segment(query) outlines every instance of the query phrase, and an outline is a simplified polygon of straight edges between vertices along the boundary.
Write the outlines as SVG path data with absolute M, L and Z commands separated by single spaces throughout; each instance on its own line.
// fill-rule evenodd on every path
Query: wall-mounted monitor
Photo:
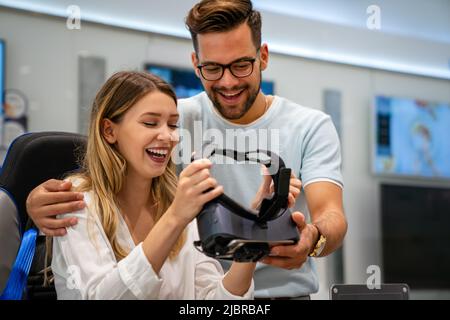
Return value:
M 381 185 L 382 244 L 383 260 L 383 283 L 406 283 L 413 289 L 450 289 L 450 188 L 438 188 L 392 185 Z
M 179 68 L 154 64 L 146 64 L 144 67 L 146 71 L 150 72 L 162 78 L 173 86 L 174 89 L 178 98 L 184 98 L 191 97 L 203 91 L 203 88 L 200 80 L 192 69 L 186 68 Z M 274 94 L 274 82 L 270 81 L 263 81 L 261 85 L 262 91 L 266 94 Z
M 374 106 L 374 145 L 372 166 L 375 174 L 387 176 L 444 179 L 450 179 L 450 103 L 438 103 L 421 100 L 396 97 L 376 96 Z

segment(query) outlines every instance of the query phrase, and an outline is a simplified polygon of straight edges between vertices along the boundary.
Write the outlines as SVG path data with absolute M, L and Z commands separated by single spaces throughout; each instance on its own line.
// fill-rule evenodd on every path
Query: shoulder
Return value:
M 274 101 L 274 108 L 272 111 L 272 124 L 285 132 L 296 132 L 298 137 L 306 138 L 307 137 L 315 134 L 315 132 L 332 133 L 334 126 L 329 115 L 325 114 L 323 111 L 302 105 L 281 97 L 276 97 Z
M 205 92 L 203 92 L 190 98 L 182 99 L 178 100 L 178 111 L 180 116 L 179 123 L 180 129 L 189 130 L 187 131 L 192 132 L 196 122 L 204 120 L 204 113 L 208 107 L 209 99 Z
M 188 98 L 184 98 L 178 99 L 178 107 L 183 108 L 189 108 L 195 105 L 201 104 L 206 102 L 208 98 L 207 94 L 204 91 L 194 96 Z
M 70 191 L 77 191 L 82 185 L 82 184 L 86 182 L 82 175 L 78 174 L 77 174 L 66 177 L 64 180 L 66 181 L 70 181 L 72 184 L 72 190 Z
M 57 217 L 59 218 L 78 217 L 76 218 L 87 219 L 89 210 L 92 210 L 93 206 L 93 191 L 89 190 L 81 192 L 83 195 L 83 201 L 85 202 L 86 206 L 82 209 L 76 211 L 70 212 L 63 214 L 58 215 Z M 82 178 L 78 177 L 72 177 L 74 176 L 64 179 L 68 181 L 72 182 L 72 191 L 78 191 L 80 186 L 84 181 Z
M 298 122 L 303 121 L 303 124 L 311 124 L 320 121 L 326 120 L 330 118 L 329 116 L 322 111 L 318 109 L 302 105 L 294 102 L 288 99 L 282 97 L 276 96 L 275 101 L 279 106 L 282 114 L 286 115 L 293 119 L 297 119 Z M 295 117 L 291 116 L 295 115 Z
M 202 109 L 208 102 L 208 98 L 205 92 L 202 92 L 190 98 L 179 99 L 178 102 L 178 110 L 181 116 L 183 116 L 183 117 L 195 114 L 201 114 Z

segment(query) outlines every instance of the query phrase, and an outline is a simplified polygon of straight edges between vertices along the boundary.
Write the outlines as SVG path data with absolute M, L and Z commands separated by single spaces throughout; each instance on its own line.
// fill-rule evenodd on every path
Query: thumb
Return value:
M 263 176 L 263 181 L 260 188 L 260 191 L 262 191 L 266 193 L 270 193 L 270 187 L 272 182 L 272 178 L 266 166 L 262 165 L 261 166 L 261 173 Z
M 53 179 L 47 180 L 49 181 L 44 182 L 42 186 L 48 191 L 53 192 L 62 191 L 66 191 L 71 189 L 72 185 L 70 181 L 59 180 Z
M 300 231 L 305 228 L 306 224 L 304 215 L 301 212 L 297 211 L 293 213 L 292 214 L 291 216 L 293 220 L 296 223 L 297 227 Z

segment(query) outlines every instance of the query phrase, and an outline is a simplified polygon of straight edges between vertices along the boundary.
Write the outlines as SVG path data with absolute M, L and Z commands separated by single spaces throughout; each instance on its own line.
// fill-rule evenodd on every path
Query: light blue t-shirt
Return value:
M 243 152 L 259 149 L 275 151 L 284 160 L 286 167 L 290 168 L 302 181 L 303 187 L 314 181 L 329 181 L 342 186 L 340 146 L 335 128 L 329 116 L 320 111 L 301 106 L 281 97 L 275 96 L 271 106 L 263 116 L 252 123 L 245 125 L 234 124 L 221 117 L 206 94 L 203 92 L 191 98 L 179 100 L 178 109 L 180 116 L 180 132 L 181 140 L 175 162 L 182 163 L 184 168 L 188 163 L 193 150 L 198 155 L 204 155 L 213 147 L 224 149 L 233 149 Z M 318 281 L 316 267 L 313 259 L 309 258 L 301 269 L 287 270 L 258 263 L 255 275 L 255 297 L 294 297 L 318 292 Z M 262 176 L 259 164 L 226 163 L 230 159 L 217 156 L 211 159 L 214 163 L 212 170 L 212 174 L 224 188 L 226 194 L 248 208 L 262 181 Z M 299 210 L 308 216 L 305 198 L 299 197 L 293 211 Z

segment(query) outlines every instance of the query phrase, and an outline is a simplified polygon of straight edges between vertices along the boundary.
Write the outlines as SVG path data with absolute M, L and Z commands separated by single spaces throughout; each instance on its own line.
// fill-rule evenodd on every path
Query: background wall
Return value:
M 380 229 L 379 196 L 379 179 L 370 174 L 370 147 L 371 101 L 375 94 L 383 94 L 446 102 L 450 102 L 450 81 L 387 72 L 317 61 L 277 54 L 270 56 L 269 69 L 263 74 L 266 79 L 275 81 L 276 93 L 306 106 L 322 109 L 323 89 L 336 89 L 342 92 L 342 138 L 345 208 L 349 223 L 349 228 L 344 247 L 344 280 L 348 283 L 365 283 L 368 276 L 366 270 L 369 265 L 378 265 L 382 267 Z M 18 89 L 26 94 L 29 101 L 29 131 L 54 130 L 76 132 L 78 111 L 77 92 L 78 88 L 77 61 L 79 55 L 89 55 L 100 56 L 106 58 L 107 76 L 121 69 L 142 69 L 145 62 L 167 64 L 183 67 L 190 67 L 191 42 L 185 39 L 175 38 L 87 23 L 83 23 L 81 30 L 67 30 L 65 19 L 56 18 L 0 8 L 0 37 L 7 41 L 7 88 Z M 327 298 L 328 287 L 333 280 L 327 277 L 327 258 L 320 260 L 319 269 L 322 275 L 320 292 L 317 298 Z M 450 187 L 449 183 L 439 183 Z

